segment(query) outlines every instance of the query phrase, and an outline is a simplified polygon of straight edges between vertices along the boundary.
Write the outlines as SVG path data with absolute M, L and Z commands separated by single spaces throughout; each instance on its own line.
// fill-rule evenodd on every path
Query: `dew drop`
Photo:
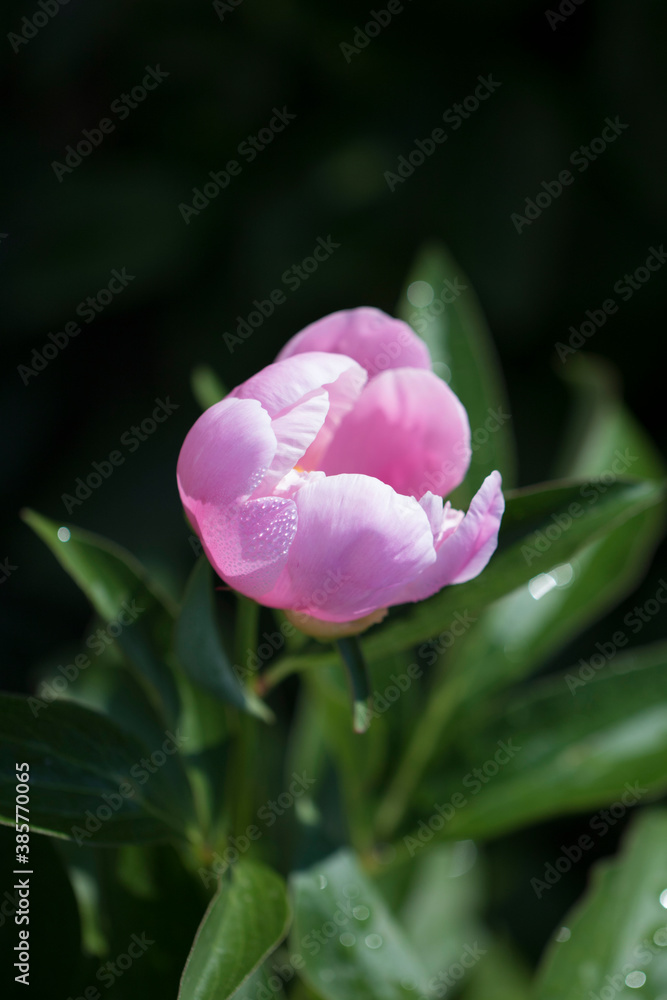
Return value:
M 663 907 L 667 909 L 667 889 L 664 889 L 661 893 L 659 899 L 660 903 Z
M 355 935 L 349 932 L 345 932 L 341 934 L 339 939 L 341 944 L 346 947 L 352 947 L 356 943 L 356 939 Z
M 343 888 L 343 894 L 349 899 L 357 898 L 360 894 L 360 889 L 356 884 L 352 883 L 347 883 Z
M 318 877 L 318 884 L 320 889 L 326 888 L 328 884 L 328 880 L 326 876 L 321 873 Z
M 365 920 L 369 918 L 370 914 L 368 907 L 362 905 L 358 905 L 353 908 L 352 913 L 355 918 L 361 921 Z
M 571 936 L 571 932 L 568 927 L 562 926 L 555 936 L 555 940 L 560 943 L 565 942 L 569 940 Z
M 418 280 L 411 283 L 407 290 L 407 298 L 411 305 L 418 308 L 422 308 L 431 304 L 434 298 L 434 291 L 432 287 L 428 282 L 422 280 Z
M 625 984 L 631 988 L 640 988 L 646 983 L 646 974 L 642 971 L 636 970 L 629 973 L 625 978 Z
M 660 947 L 667 947 L 667 927 L 662 927 L 655 931 L 653 936 L 653 940 L 656 945 Z
M 383 941 L 382 937 L 378 934 L 368 934 L 365 939 L 365 943 L 369 948 L 374 949 L 378 949 L 383 945 Z
M 414 981 L 410 979 L 405 978 L 400 980 L 401 986 L 406 990 L 411 991 L 415 989 L 416 985 Z
M 71 536 L 70 530 L 66 527 L 63 526 L 58 529 L 57 534 L 58 539 L 62 542 L 68 542 Z

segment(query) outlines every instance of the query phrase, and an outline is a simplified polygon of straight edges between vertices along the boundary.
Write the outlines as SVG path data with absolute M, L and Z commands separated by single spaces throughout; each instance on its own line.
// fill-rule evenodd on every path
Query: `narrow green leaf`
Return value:
M 197 685 L 224 701 L 269 721 L 274 717 L 265 704 L 245 690 L 235 673 L 230 643 L 226 643 L 216 621 L 213 572 L 205 556 L 201 556 L 194 567 L 187 586 L 183 605 L 176 629 L 176 646 L 179 660 L 190 679 Z
M 227 391 L 218 376 L 210 366 L 202 364 L 194 368 L 191 374 L 191 387 L 194 396 L 203 411 L 211 406 L 220 401 L 226 396 Z
M 631 787 L 637 790 L 633 801 L 644 801 L 667 789 L 667 644 L 657 644 L 624 654 L 614 650 L 609 662 L 586 683 L 579 677 L 578 668 L 533 685 L 526 693 L 486 702 L 484 711 L 472 721 L 458 745 L 456 761 L 437 778 L 438 794 L 451 802 L 452 794 L 460 793 L 466 804 L 458 804 L 442 832 L 446 837 L 491 837 L 552 816 L 594 809 L 620 799 Z
M 434 244 L 422 248 L 415 262 L 398 305 L 398 314 L 413 326 L 426 342 L 431 352 L 434 371 L 443 377 L 459 397 L 467 410 L 471 426 L 473 451 L 471 467 L 465 482 L 452 496 L 454 507 L 466 507 L 487 474 L 496 469 L 502 472 L 505 489 L 514 486 L 515 452 L 510 411 L 492 338 L 480 304 L 469 280 L 444 246 Z M 428 299 L 432 292 L 433 300 L 421 306 L 412 304 L 409 297 L 424 295 Z
M 506 684 L 540 665 L 637 585 L 664 529 L 664 504 L 656 505 L 612 530 L 549 574 L 535 577 L 531 589 L 524 585 L 485 611 L 468 634 L 447 654 L 447 670 L 468 678 L 469 697 L 479 699 L 481 691 Z M 664 466 L 653 445 L 619 400 L 611 371 L 599 359 L 577 356 L 567 364 L 568 379 L 577 390 L 576 411 L 565 460 L 559 463 L 560 472 L 572 476 L 602 477 L 602 481 L 616 478 L 619 469 L 629 474 L 658 479 L 664 476 Z
M 242 860 L 232 871 L 231 882 L 224 881 L 212 901 L 199 927 L 182 976 L 178 1000 L 224 1000 L 233 996 L 284 937 L 289 926 L 290 912 L 284 883 L 277 874 L 265 866 Z
M 193 819 L 190 790 L 180 759 L 182 735 L 166 730 L 159 745 L 149 746 L 126 732 L 108 718 L 66 699 L 47 705 L 37 699 L 0 694 L 0 823 L 15 823 L 16 763 L 29 763 L 30 824 L 35 830 L 90 845 L 157 841 L 175 837 L 186 838 Z
M 291 879 L 294 913 L 291 949 L 305 964 L 299 973 L 308 985 L 325 1000 L 377 1000 L 397 1000 L 427 992 L 427 973 L 401 928 L 394 919 L 376 888 L 363 872 L 351 852 L 342 850 L 307 871 L 295 873 Z
M 667 917 L 665 893 L 667 886 L 667 812 L 657 811 L 643 814 L 635 822 L 619 857 L 597 864 L 590 889 L 562 923 L 569 933 L 552 941 L 538 973 L 535 1000 L 589 1000 L 593 997 L 627 997 L 638 995 L 653 1000 L 665 995 L 667 988 Z M 640 994 L 633 991 L 642 987 Z
M 155 707 L 172 722 L 176 719 L 179 701 L 176 682 L 164 658 L 170 644 L 175 610 L 168 599 L 149 578 L 141 564 L 127 551 L 96 535 L 70 525 L 65 529 L 69 533 L 64 541 L 59 538 L 60 526 L 29 509 L 22 513 L 24 519 L 50 548 L 63 567 L 84 592 L 99 615 L 108 623 L 117 623 L 114 629 L 119 644 L 128 658 L 138 670 Z

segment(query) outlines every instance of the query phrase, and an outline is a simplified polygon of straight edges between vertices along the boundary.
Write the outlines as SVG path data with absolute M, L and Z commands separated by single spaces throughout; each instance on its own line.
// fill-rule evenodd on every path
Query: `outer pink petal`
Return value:
M 502 492 L 502 480 L 499 472 L 495 471 L 487 477 L 471 502 L 468 512 L 456 527 L 458 512 L 452 511 L 445 505 L 441 528 L 435 539 L 437 557 L 435 563 L 427 568 L 414 582 L 407 585 L 400 596 L 400 601 L 417 601 L 425 599 L 449 584 L 463 583 L 475 577 L 483 570 L 497 546 L 498 533 L 505 504 Z
M 397 595 L 435 560 L 433 537 L 426 514 L 414 499 L 397 494 L 388 486 L 365 476 L 341 475 L 329 478 L 316 477 L 294 494 L 298 515 L 298 529 L 290 550 L 286 568 L 273 591 L 264 595 L 261 601 L 271 606 L 295 609 L 327 621 L 350 621 L 397 602 Z
M 372 378 L 387 369 L 409 367 L 431 369 L 431 360 L 427 346 L 413 331 L 409 325 L 373 307 L 361 307 L 356 309 L 337 311 L 311 324 L 289 340 L 278 355 L 278 361 L 308 351 L 321 351 L 347 355 L 360 363 Z
M 239 589 L 252 596 L 273 585 L 285 563 L 288 548 L 296 530 L 296 508 L 291 500 L 280 498 L 248 499 L 266 473 L 276 453 L 276 439 L 268 414 L 256 400 L 241 400 L 228 397 L 205 412 L 192 427 L 181 449 L 177 471 L 178 486 L 184 508 L 204 547 L 207 556 L 218 573 Z
M 269 415 L 257 401 L 236 399 L 228 397 L 207 410 L 201 415 L 187 434 L 178 459 L 177 478 L 182 501 L 189 515 L 203 503 L 223 508 L 252 493 L 264 476 L 275 455 L 277 444 Z
M 351 358 L 333 354 L 313 352 L 305 355 L 278 361 L 268 366 L 229 393 L 234 398 L 258 400 L 273 419 L 282 415 L 315 390 L 334 385 L 343 374 L 352 370 L 356 375 L 356 396 L 367 379 L 364 372 Z M 349 386 L 349 375 L 344 385 Z
M 433 373 L 422 369 L 407 368 L 384 372 L 367 384 L 354 408 L 344 417 L 320 466 L 327 475 L 343 473 L 360 473 L 380 479 L 400 493 L 420 498 L 428 491 L 447 496 L 463 479 L 470 463 L 470 429 L 466 411 L 450 387 Z

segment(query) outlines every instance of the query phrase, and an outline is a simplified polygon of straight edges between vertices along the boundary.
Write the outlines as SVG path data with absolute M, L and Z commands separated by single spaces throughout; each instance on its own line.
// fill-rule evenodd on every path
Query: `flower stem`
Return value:
M 371 719 L 369 702 L 370 692 L 370 683 L 367 669 L 359 643 L 356 637 L 347 637 L 336 640 L 336 645 L 346 668 L 350 679 L 353 699 L 353 728 L 355 733 L 363 734 L 368 730 Z

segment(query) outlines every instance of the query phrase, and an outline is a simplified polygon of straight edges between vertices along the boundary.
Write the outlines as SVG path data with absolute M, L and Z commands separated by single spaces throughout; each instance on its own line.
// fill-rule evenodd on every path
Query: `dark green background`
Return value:
M 175 487 L 175 464 L 182 439 L 198 412 L 188 382 L 193 365 L 209 363 L 230 387 L 273 359 L 286 338 L 333 309 L 373 304 L 392 313 L 410 263 L 424 240 L 444 239 L 475 286 L 487 313 L 506 378 L 519 452 L 521 485 L 547 478 L 569 411 L 553 345 L 611 295 L 615 281 L 639 266 L 666 235 L 664 4 L 585 1 L 552 31 L 542 4 L 523 0 L 451 4 L 414 0 L 349 64 L 340 49 L 369 18 L 366 4 L 245 0 L 221 21 L 210 3 L 70 2 L 15 54 L 6 36 L 39 9 L 35 3 L 9 3 L 3 13 L 2 89 L 5 118 L 1 232 L 3 346 L 1 463 L 4 491 L 0 556 L 18 567 L 0 588 L 2 687 L 30 691 L 41 661 L 75 651 L 90 614 L 83 598 L 17 516 L 22 505 L 92 529 L 127 546 L 178 590 L 193 562 Z M 664 450 L 664 367 L 657 358 L 664 303 L 664 276 L 659 272 L 589 342 L 620 370 L 627 402 Z M 186 226 L 177 207 L 236 155 L 238 144 L 267 124 L 276 106 L 296 114 L 296 120 L 197 217 Z M 76 304 L 106 285 L 112 268 L 125 268 L 137 277 L 123 293 L 26 386 L 16 370 L 75 314 Z M 568 165 L 570 153 L 600 134 L 606 117 L 618 116 L 630 128 L 519 236 L 509 217 Z M 342 247 L 231 355 L 221 336 L 280 284 L 283 272 L 310 254 L 317 239 L 331 235 Z M 82 163 L 59 183 L 50 165 L 104 117 L 115 99 L 141 82 L 146 66 L 159 64 L 170 76 L 128 117 Z M 382 175 L 440 124 L 443 112 L 465 98 L 488 73 L 503 85 L 393 194 Z M 61 497 L 119 446 L 120 436 L 168 396 L 180 409 L 126 460 L 68 519 Z M 531 959 L 586 875 L 581 869 L 538 908 L 540 919 L 523 926 L 509 885 L 497 886 L 499 924 L 509 921 Z M 564 841 L 573 842 L 580 828 L 577 820 L 544 825 L 490 848 L 507 856 L 519 883 Z M 574 645 L 560 664 L 575 662 L 635 604 L 655 594 L 661 566 L 660 552 L 640 592 Z M 659 618 L 642 630 L 642 644 L 664 633 Z

